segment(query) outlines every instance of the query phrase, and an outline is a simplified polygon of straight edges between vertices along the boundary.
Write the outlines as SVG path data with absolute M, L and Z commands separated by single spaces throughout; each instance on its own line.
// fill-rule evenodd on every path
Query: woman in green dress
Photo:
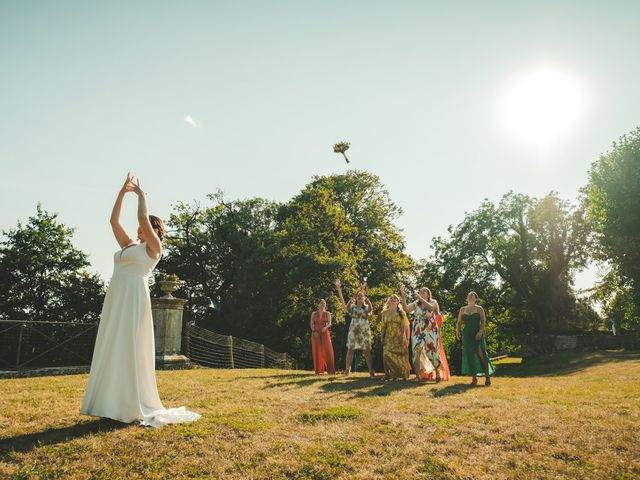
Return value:
M 486 325 L 486 321 L 484 309 L 478 303 L 478 295 L 472 291 L 467 295 L 467 305 L 460 309 L 456 325 L 456 335 L 459 340 L 462 339 L 462 360 L 461 371 L 462 375 L 472 375 L 472 380 L 471 385 L 478 384 L 477 375 L 485 375 L 485 386 L 491 385 L 491 375 L 495 370 L 493 364 L 488 356 L 484 331 Z
M 382 324 L 381 336 L 383 343 L 383 362 L 385 374 L 384 379 L 386 381 L 396 379 L 408 380 L 410 367 L 408 360 L 408 350 L 410 335 L 409 321 L 398 296 L 394 294 L 387 301 L 381 314 Z

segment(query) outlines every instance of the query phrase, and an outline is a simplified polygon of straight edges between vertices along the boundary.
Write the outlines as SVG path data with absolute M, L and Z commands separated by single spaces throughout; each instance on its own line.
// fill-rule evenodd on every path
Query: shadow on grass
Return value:
M 279 388 L 288 386 L 301 388 L 318 384 L 320 389 L 327 393 L 333 393 L 354 392 L 353 398 L 387 396 L 397 391 L 425 387 L 435 383 L 417 382 L 409 380 L 404 381 L 400 380 L 385 382 L 382 380 L 382 376 L 378 376 L 374 379 L 362 376 L 345 378 L 338 376 L 318 376 L 314 375 L 310 378 L 301 380 L 277 381 L 268 384 L 266 388 Z
M 430 392 L 433 397 L 444 397 L 459 394 L 461 394 L 473 389 L 482 388 L 482 385 L 473 386 L 469 384 L 461 383 L 457 384 L 452 384 L 439 389 L 435 389 Z
M 128 427 L 131 425 L 108 419 L 99 419 L 93 421 L 80 423 L 66 427 L 57 428 L 53 428 L 34 433 L 0 439 L 0 458 L 5 458 L 7 454 L 13 451 L 18 452 L 27 452 L 36 448 L 48 445 L 57 444 L 100 432 L 106 432 Z
M 327 393 L 336 393 L 353 392 L 352 398 L 377 397 L 381 397 L 388 396 L 395 392 L 410 389 L 425 387 L 429 384 L 407 380 L 397 380 L 386 382 L 383 381 L 381 375 L 374 379 L 367 377 L 359 377 L 343 379 L 336 379 L 340 381 L 327 382 L 320 386 L 320 389 Z
M 269 382 L 266 386 L 266 388 L 275 388 L 291 386 L 301 388 L 313 385 L 317 383 L 324 383 L 333 382 L 336 378 L 326 377 L 320 377 L 314 376 L 310 378 L 298 380 L 282 381 L 275 381 Z
M 401 391 L 409 389 L 423 388 L 429 385 L 433 385 L 435 384 L 430 384 L 408 380 L 404 381 L 396 381 L 384 382 L 380 384 L 374 384 L 375 388 L 364 390 L 356 391 L 352 397 L 353 398 L 380 397 L 388 396 L 395 392 Z M 369 382 L 370 387 L 372 382 Z M 349 388 L 344 390 L 350 390 Z
M 323 375 L 316 375 L 313 373 L 293 373 L 291 374 L 284 374 L 262 375 L 249 375 L 245 376 L 241 375 L 231 380 L 234 381 L 240 379 L 273 379 L 271 378 L 280 379 L 297 379 L 304 378 L 313 377 L 318 380 L 327 380 L 331 376 Z M 289 383 L 295 383 L 294 381 Z
M 575 373 L 591 367 L 627 361 L 640 361 L 640 352 L 620 351 L 597 351 L 599 352 L 577 353 L 559 353 L 551 354 L 530 359 L 522 364 L 505 364 L 499 365 L 494 376 L 501 377 L 509 377 L 560 376 Z

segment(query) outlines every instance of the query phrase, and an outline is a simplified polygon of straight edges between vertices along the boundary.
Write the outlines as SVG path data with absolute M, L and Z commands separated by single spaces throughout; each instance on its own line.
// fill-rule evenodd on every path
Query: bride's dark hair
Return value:
M 150 224 L 158 236 L 162 243 L 166 233 L 166 229 L 164 221 L 158 217 L 153 215 L 149 215 Z

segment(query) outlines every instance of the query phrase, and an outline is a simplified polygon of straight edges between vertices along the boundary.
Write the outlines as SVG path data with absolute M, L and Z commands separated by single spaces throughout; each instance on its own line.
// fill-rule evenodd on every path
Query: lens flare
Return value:
M 546 69 L 541 69 L 516 77 L 502 99 L 502 119 L 505 127 L 518 139 L 529 144 L 547 147 L 565 138 L 578 124 L 584 113 L 586 102 L 584 90 L 579 81 L 568 73 Z

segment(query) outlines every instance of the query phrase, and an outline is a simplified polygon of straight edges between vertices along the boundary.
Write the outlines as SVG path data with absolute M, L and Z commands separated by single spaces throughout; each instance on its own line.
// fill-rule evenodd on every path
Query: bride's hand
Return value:
M 133 181 L 134 178 L 131 172 L 128 172 L 127 177 L 121 189 L 121 191 L 125 193 L 130 192 L 134 190 L 134 186 Z
M 131 185 L 131 190 L 139 196 L 141 195 L 145 195 L 145 194 L 141 188 L 141 186 L 139 178 L 136 178 L 134 182 L 132 178 Z

